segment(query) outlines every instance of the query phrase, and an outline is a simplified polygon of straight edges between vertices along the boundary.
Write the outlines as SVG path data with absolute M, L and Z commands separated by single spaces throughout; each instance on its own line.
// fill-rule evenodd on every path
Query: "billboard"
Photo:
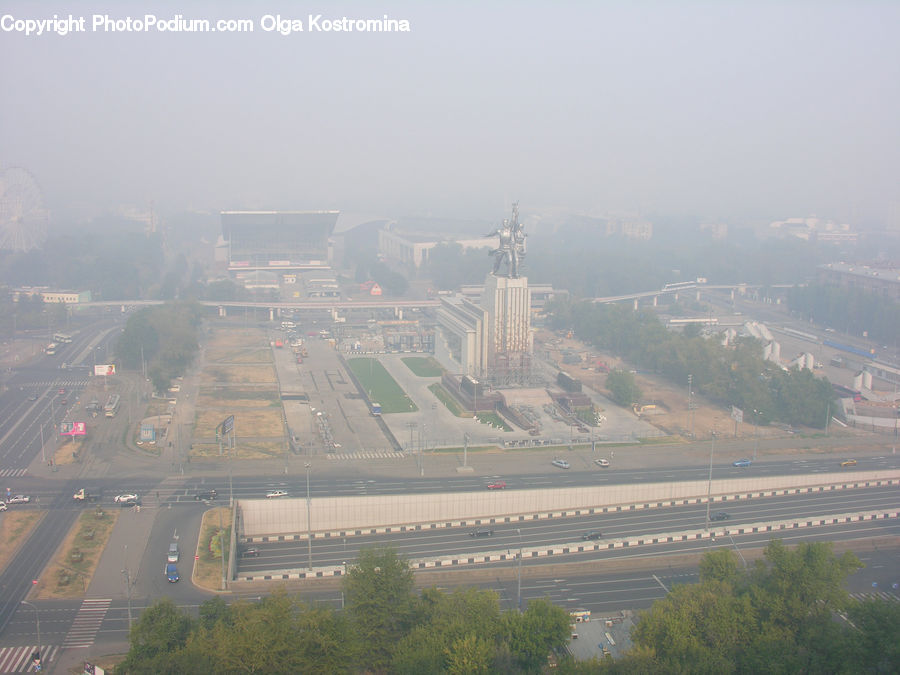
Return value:
M 108 376 L 116 374 L 114 364 L 98 364 L 94 366 L 94 376 Z
M 234 416 L 232 415 L 225 419 L 222 423 L 223 431 L 224 435 L 232 432 L 234 427 Z
M 153 423 L 142 423 L 140 429 L 140 441 L 154 442 L 156 439 L 156 432 Z
M 743 410 L 736 407 L 732 405 L 732 410 L 731 417 L 735 422 L 739 423 L 743 423 Z
M 86 435 L 86 422 L 62 422 L 60 425 L 60 435 L 75 436 L 82 436 Z

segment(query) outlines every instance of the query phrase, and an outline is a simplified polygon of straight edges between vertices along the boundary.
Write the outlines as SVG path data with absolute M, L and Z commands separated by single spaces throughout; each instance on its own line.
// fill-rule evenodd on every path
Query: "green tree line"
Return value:
M 145 610 L 129 635 L 130 650 L 115 672 L 119 675 L 217 673 L 410 673 L 540 673 L 551 650 L 563 648 L 568 636 L 569 618 L 565 611 L 546 600 L 532 600 L 524 612 L 500 610 L 497 593 L 467 588 L 448 593 L 432 588 L 415 594 L 411 568 L 390 549 L 365 549 L 344 579 L 345 611 L 312 606 L 281 590 L 257 602 L 239 601 L 229 605 L 218 597 L 202 604 L 196 619 L 177 609 L 170 600 L 161 600 Z
M 732 345 L 724 346 L 719 337 L 705 338 L 695 330 L 682 333 L 669 331 L 651 311 L 632 311 L 631 306 L 595 304 L 587 301 L 571 302 L 563 300 L 550 303 L 547 308 L 551 327 L 572 329 L 581 339 L 599 349 L 607 350 L 624 358 L 638 368 L 658 373 L 675 384 L 687 387 L 688 375 L 692 375 L 695 390 L 724 406 L 733 405 L 746 411 L 759 410 L 758 420 L 762 425 L 775 422 L 819 428 L 824 428 L 829 411 L 835 412 L 833 390 L 829 382 L 806 369 L 785 370 L 762 357 L 762 345 L 754 338 L 738 338 Z
M 121 367 L 138 370 L 145 366 L 156 390 L 165 392 L 173 378 L 183 374 L 195 357 L 198 350 L 198 334 L 202 319 L 202 306 L 192 302 L 173 302 L 141 309 L 130 316 L 116 346 L 116 356 Z
M 733 550 L 724 548 L 705 554 L 700 564 L 700 583 L 679 585 L 640 616 L 632 631 L 633 649 L 621 659 L 564 664 L 560 674 L 577 673 L 699 673 L 715 675 L 734 673 L 896 673 L 900 668 L 900 604 L 879 599 L 854 600 L 844 588 L 845 580 L 863 564 L 850 552 L 837 556 L 828 542 L 803 543 L 790 549 L 779 540 L 770 541 L 763 558 L 748 569 L 741 568 Z
M 859 335 L 865 332 L 872 338 L 884 343 L 896 346 L 898 333 L 900 335 L 900 304 L 888 298 L 861 289 L 849 288 L 823 284 L 814 284 L 790 289 L 788 296 L 788 305 L 790 310 L 805 319 L 849 333 Z

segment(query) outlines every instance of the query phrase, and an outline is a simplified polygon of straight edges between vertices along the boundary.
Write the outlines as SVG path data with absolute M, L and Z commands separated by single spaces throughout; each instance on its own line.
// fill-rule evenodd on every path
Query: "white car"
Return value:
M 114 497 L 114 503 L 129 503 L 138 501 L 138 496 L 135 494 L 121 494 Z
M 273 490 L 266 493 L 266 498 L 275 498 L 287 496 L 286 491 L 282 490 Z
M 7 504 L 4 502 L 0 502 L 0 512 L 5 511 L 8 509 Z
M 569 469 L 570 465 L 568 461 L 561 459 L 555 459 L 552 461 L 552 465 L 558 468 Z
M 610 465 L 610 461 L 604 458 L 599 458 L 595 460 L 596 464 L 601 467 L 608 468 Z
M 24 495 L 16 495 L 11 497 L 7 500 L 8 504 L 22 504 L 30 502 L 30 496 Z

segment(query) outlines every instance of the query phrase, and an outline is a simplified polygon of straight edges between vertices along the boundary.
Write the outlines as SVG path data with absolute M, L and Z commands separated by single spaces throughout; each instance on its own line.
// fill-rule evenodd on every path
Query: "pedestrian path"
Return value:
M 67 648 L 76 647 L 87 647 L 93 645 L 97 634 L 112 600 L 108 599 L 85 599 L 74 620 L 63 643 L 63 647 Z
M 403 452 L 397 452 L 383 451 L 381 452 L 338 453 L 330 453 L 325 456 L 330 460 L 341 461 L 368 459 L 400 459 L 406 456 Z
M 29 646 L 5 647 L 0 648 L 0 673 L 14 673 L 37 672 L 32 660 L 32 655 L 39 650 L 37 645 Z M 45 645 L 40 649 L 42 670 L 49 671 L 48 665 L 56 660 L 60 647 L 56 645 Z
M 19 468 L 17 469 L 6 469 L 0 470 L 0 477 L 19 477 L 27 475 L 27 468 Z

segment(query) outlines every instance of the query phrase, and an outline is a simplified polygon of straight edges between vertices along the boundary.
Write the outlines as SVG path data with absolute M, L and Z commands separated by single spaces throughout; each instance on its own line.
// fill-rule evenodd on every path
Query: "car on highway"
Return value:
M 588 540 L 597 540 L 602 537 L 602 533 L 599 531 L 591 531 L 582 535 L 582 539 L 587 541 Z
M 139 499 L 138 495 L 130 493 L 126 493 L 114 496 L 114 502 L 118 504 L 131 505 L 138 503 Z
M 714 521 L 719 521 L 726 520 L 730 518 L 730 514 L 726 512 L 722 511 L 712 513 L 709 520 Z
M 493 529 L 481 528 L 477 528 L 469 532 L 469 536 L 476 537 L 493 536 L 494 532 Z
M 202 491 L 196 494 L 194 498 L 196 501 L 205 500 L 215 500 L 217 497 L 217 492 L 214 488 L 210 490 Z
M 856 466 L 857 464 L 857 460 L 853 459 L 849 460 L 846 460 L 841 462 L 841 467 L 845 467 Z
M 57 393 L 61 396 L 66 394 L 66 389 L 64 388 L 59 388 Z
M 599 466 L 604 468 L 608 468 L 610 465 L 610 461 L 604 458 L 599 458 L 595 460 L 595 464 Z
M 168 563 L 166 566 L 166 572 L 165 572 L 167 580 L 171 583 L 175 583 L 179 581 L 180 577 L 178 572 L 177 567 L 174 563 Z
M 733 466 L 736 467 L 742 468 L 751 466 L 752 462 L 750 459 L 744 458 L 733 462 Z
M 0 512 L 8 510 L 8 506 L 7 505 L 5 502 L 0 502 Z
M 569 469 L 570 465 L 568 461 L 561 459 L 554 459 L 551 463 L 554 467 L 565 469 Z
M 38 395 L 37 394 L 33 394 L 28 397 L 28 401 L 35 401 L 38 399 Z
M 8 498 L 7 503 L 10 504 L 22 504 L 29 503 L 31 499 L 29 495 L 16 495 Z
M 487 485 L 487 489 L 492 490 L 506 489 L 506 482 L 501 480 L 497 480 L 492 482 Z
M 287 492 L 283 490 L 273 490 L 266 493 L 266 498 L 276 498 L 283 497 L 287 496 Z
M 260 553 L 260 549 L 256 547 L 247 547 L 242 552 L 242 557 L 259 557 Z

